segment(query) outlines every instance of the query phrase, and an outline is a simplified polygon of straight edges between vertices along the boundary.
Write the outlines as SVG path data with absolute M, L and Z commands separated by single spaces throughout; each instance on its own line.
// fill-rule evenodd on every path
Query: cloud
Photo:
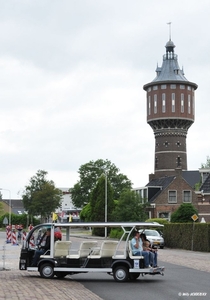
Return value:
M 56 185 L 62 187 L 70 187 L 78 181 L 78 167 L 91 160 L 109 159 L 125 174 L 129 177 L 135 186 L 144 186 L 148 181 L 148 174 L 154 171 L 154 136 L 152 130 L 146 122 L 146 94 L 142 86 L 154 79 L 157 63 L 161 65 L 166 43 L 169 37 L 169 28 L 166 23 L 172 21 L 172 39 L 176 46 L 175 50 L 178 55 L 180 67 L 184 67 L 185 74 L 187 79 L 198 84 L 199 88 L 196 92 L 196 121 L 189 130 L 187 141 L 188 157 L 188 169 L 198 169 L 209 153 L 208 137 L 209 127 L 209 108 L 208 93 L 210 61 L 208 54 L 210 45 L 208 40 L 209 16 L 210 6 L 209 1 L 203 1 L 202 6 L 196 1 L 187 2 L 178 0 L 172 9 L 166 0 L 159 2 L 153 0 L 149 2 L 120 0 L 56 1 L 52 0 L 29 2 L 23 0 L 17 1 L 8 1 L 0 3 L 0 24 L 3 29 L 0 33 L 1 44 L 0 53 L 0 157 L 1 173 L 0 177 L 1 187 L 11 189 L 13 197 L 18 197 L 17 192 L 23 188 L 39 168 L 48 171 L 50 179 L 54 180 Z

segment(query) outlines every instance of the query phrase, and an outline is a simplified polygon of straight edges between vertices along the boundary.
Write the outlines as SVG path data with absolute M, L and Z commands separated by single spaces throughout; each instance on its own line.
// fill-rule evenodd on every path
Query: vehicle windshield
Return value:
M 145 236 L 160 236 L 158 232 L 154 230 L 146 230 L 143 232 L 147 235 Z

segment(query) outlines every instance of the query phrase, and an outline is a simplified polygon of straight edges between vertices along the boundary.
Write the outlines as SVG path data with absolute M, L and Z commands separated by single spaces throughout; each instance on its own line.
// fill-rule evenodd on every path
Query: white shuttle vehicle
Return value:
M 130 242 L 132 235 L 132 231 L 147 228 L 158 228 L 164 226 L 157 223 L 133 222 L 124 223 L 114 222 L 102 222 L 98 223 L 46 223 L 35 226 L 28 234 L 25 241 L 23 243 L 20 255 L 19 266 L 19 270 L 38 271 L 43 278 L 52 278 L 55 276 L 59 278 L 63 278 L 67 275 L 92 272 L 96 273 L 103 272 L 112 275 L 117 282 L 123 282 L 137 279 L 140 275 L 164 275 L 164 266 L 152 268 L 154 267 L 144 268 L 144 256 L 133 256 L 131 251 Z M 81 241 L 79 245 L 75 241 L 73 233 L 75 229 L 94 228 L 92 227 L 103 228 L 120 228 L 124 231 L 119 241 L 114 239 L 89 236 L 84 236 L 80 238 Z M 36 267 L 31 267 L 33 257 L 34 253 L 38 246 L 41 236 L 49 227 L 51 230 L 51 246 L 49 250 L 41 256 Z M 59 226 L 62 228 L 62 241 L 55 241 L 55 232 Z

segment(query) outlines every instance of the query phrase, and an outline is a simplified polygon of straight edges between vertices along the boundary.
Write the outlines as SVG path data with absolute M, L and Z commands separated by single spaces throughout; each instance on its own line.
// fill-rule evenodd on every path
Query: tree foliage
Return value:
M 28 216 L 27 214 L 23 214 L 19 215 L 11 213 L 11 224 L 15 225 L 13 224 L 23 225 L 23 228 L 26 229 L 28 228 L 29 223 Z M 2 227 L 7 226 L 3 224 L 3 221 L 5 217 L 9 220 L 9 213 L 5 213 L 4 215 L 0 216 L 0 227 Z M 33 224 L 35 226 L 39 224 L 40 224 L 40 220 L 34 217 L 32 217 L 31 220 L 31 224 Z
M 105 176 L 101 176 L 98 180 L 96 186 L 93 190 L 91 194 L 90 200 L 91 216 L 91 221 L 96 222 L 94 221 L 100 222 L 104 222 L 105 220 Z M 114 207 L 113 194 L 113 189 L 110 184 L 108 180 L 107 183 L 107 221 L 111 221 L 111 215 Z
M 25 209 L 29 215 L 40 215 L 42 219 L 47 218 L 51 215 L 51 213 L 55 211 L 55 209 L 59 207 L 61 202 L 62 196 L 62 191 L 55 187 L 54 182 L 46 179 L 47 172 L 43 170 L 38 170 L 35 176 L 31 177 L 30 181 L 28 186 L 25 186 L 25 190 L 24 190 L 22 195 L 23 203 Z
M 90 214 L 91 212 L 90 220 L 93 222 L 104 222 L 105 220 L 105 187 L 106 181 L 105 176 L 101 176 L 98 180 L 98 181 L 95 187 L 91 193 L 90 200 Z M 114 206 L 113 196 L 114 192 L 112 187 L 109 182 L 108 180 L 107 182 L 107 222 L 112 221 L 111 216 L 112 218 L 112 213 Z M 102 236 L 104 235 L 104 229 L 98 228 L 94 228 L 93 231 L 94 234 Z
M 4 203 L 0 202 L 0 214 L 1 216 L 4 212 L 3 204 Z
M 171 222 L 174 223 L 185 223 L 194 222 L 191 217 L 195 214 L 199 214 L 198 213 L 194 206 L 190 203 L 182 203 L 177 210 L 172 213 L 171 218 Z
M 208 156 L 207 155 L 206 162 L 207 163 L 202 163 L 201 166 L 201 168 L 210 168 L 210 157 Z
M 90 222 L 91 220 L 91 210 L 90 201 L 89 203 L 85 205 L 80 213 L 80 220 L 84 222 Z
M 75 207 L 82 207 L 86 205 L 90 200 L 90 194 L 95 186 L 97 181 L 102 174 L 106 174 L 109 182 L 112 185 L 114 194 L 113 195 L 114 199 L 118 199 L 122 190 L 125 189 L 131 189 L 132 184 L 125 174 L 120 173 L 120 171 L 111 161 L 99 159 L 100 160 L 92 161 L 80 166 L 78 173 L 80 178 L 79 180 L 70 190 L 72 201 Z
M 130 190 L 124 190 L 121 194 L 118 202 L 114 210 L 112 216 L 113 214 L 114 221 L 123 222 L 130 222 L 145 221 L 148 217 L 145 210 L 148 203 L 147 204 L 143 204 L 140 195 Z

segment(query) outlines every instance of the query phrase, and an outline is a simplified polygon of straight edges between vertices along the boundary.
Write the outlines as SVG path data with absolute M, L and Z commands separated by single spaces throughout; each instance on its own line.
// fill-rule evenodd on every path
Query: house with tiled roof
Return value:
M 201 184 L 200 188 L 198 192 L 196 192 L 197 194 L 198 203 L 199 217 L 202 221 L 209 222 L 210 222 L 210 168 L 201 168 L 203 169 L 199 169 L 199 171 L 201 175 Z

